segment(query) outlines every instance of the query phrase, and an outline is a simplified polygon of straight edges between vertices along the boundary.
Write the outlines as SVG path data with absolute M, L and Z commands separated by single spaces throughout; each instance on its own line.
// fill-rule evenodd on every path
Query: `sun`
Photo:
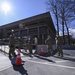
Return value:
M 7 2 L 3 2 L 1 6 L 1 8 L 5 14 L 9 14 L 7 13 L 11 11 L 11 5 Z

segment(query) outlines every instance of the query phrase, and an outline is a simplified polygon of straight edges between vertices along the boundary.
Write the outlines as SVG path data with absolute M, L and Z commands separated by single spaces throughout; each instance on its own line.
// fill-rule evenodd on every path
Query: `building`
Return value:
M 32 44 L 34 44 L 34 38 L 37 37 L 38 39 L 38 44 L 45 44 L 45 40 L 50 33 L 50 37 L 51 36 L 53 41 L 54 41 L 56 32 L 53 22 L 51 16 L 49 12 L 47 12 L 45 13 L 34 16 L 24 19 L 14 22 L 4 25 L 0 26 L 0 39 L 5 39 L 9 38 L 10 34 L 11 34 L 11 30 L 14 29 L 14 33 L 16 37 L 17 38 L 21 36 L 21 37 L 26 38 L 27 37 L 28 39 L 29 35 L 32 40 Z

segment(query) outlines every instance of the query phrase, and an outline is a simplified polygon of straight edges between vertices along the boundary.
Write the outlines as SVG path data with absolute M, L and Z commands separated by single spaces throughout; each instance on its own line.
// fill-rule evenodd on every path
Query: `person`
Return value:
M 59 56 L 63 57 L 63 53 L 62 48 L 63 41 L 61 37 L 57 35 L 56 36 L 56 45 L 58 53 L 58 57 Z
M 19 47 L 20 49 L 23 48 L 23 38 L 21 37 L 20 36 L 18 40 L 19 44 Z
M 50 36 L 48 34 L 48 37 L 45 41 L 45 42 L 48 46 L 48 51 L 49 55 L 52 55 L 53 50 L 52 45 L 52 41 Z
M 12 30 L 12 32 L 9 38 L 9 49 L 10 47 L 9 52 L 9 57 L 15 56 L 14 57 L 16 56 L 15 51 L 15 41 L 14 30 Z
M 28 40 L 28 48 L 31 55 L 32 53 L 32 47 L 31 40 L 32 40 L 29 35 Z

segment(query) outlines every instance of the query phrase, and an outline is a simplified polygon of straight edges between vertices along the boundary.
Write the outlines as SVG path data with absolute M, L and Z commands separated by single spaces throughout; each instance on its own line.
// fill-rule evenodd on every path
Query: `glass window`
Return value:
M 38 28 L 31 28 L 33 29 L 29 29 L 29 34 L 31 35 L 38 34 Z
M 39 27 L 39 34 L 43 34 L 47 33 L 47 27 L 45 26 L 41 27 Z
M 21 30 L 21 36 L 27 36 L 27 30 Z
M 17 31 L 13 33 L 15 34 L 14 35 L 17 37 L 19 36 L 19 32 Z

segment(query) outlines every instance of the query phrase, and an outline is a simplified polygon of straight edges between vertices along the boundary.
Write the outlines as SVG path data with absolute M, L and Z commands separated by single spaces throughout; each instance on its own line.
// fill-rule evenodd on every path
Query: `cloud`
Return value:
M 73 37 L 71 38 L 75 38 L 75 29 L 73 28 L 69 28 L 69 34 Z M 61 30 L 59 33 L 60 37 L 61 36 L 63 35 Z M 67 32 L 65 32 L 65 35 L 67 35 Z
M 75 29 L 71 28 L 69 29 L 70 35 L 72 35 L 73 38 L 75 38 Z

